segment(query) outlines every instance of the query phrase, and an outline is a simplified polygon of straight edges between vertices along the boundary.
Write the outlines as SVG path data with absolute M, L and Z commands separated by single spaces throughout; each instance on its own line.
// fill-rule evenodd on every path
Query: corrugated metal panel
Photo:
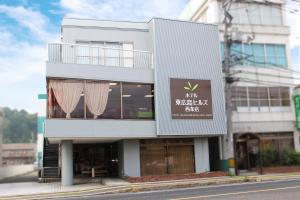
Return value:
M 152 19 L 154 29 L 152 33 L 154 42 L 155 94 L 157 133 L 159 135 L 203 135 L 226 134 L 226 122 L 225 113 L 224 92 L 222 80 L 221 61 L 219 47 L 219 42 L 218 27 L 213 25 L 202 24 L 180 21 L 161 19 Z M 177 78 L 198 79 L 211 80 L 213 107 L 213 120 L 185 120 L 181 119 L 175 120 L 171 118 L 170 91 L 169 78 Z

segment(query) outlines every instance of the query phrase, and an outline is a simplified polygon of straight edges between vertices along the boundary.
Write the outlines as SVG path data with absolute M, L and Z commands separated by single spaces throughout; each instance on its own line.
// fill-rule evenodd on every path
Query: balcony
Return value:
M 48 62 L 51 63 L 76 64 L 95 65 L 117 67 L 131 68 L 152 69 L 153 65 L 152 53 L 147 51 L 143 51 L 120 48 L 111 48 L 99 46 L 87 45 L 76 44 L 60 43 L 49 43 L 48 46 Z

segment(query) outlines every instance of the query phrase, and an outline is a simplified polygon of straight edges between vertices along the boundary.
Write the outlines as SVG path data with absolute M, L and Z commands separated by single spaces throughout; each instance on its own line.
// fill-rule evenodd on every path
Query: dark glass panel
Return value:
M 126 119 L 154 119 L 154 96 L 153 85 L 147 84 L 125 83 L 122 84 L 122 88 L 123 94 L 122 92 L 123 110 L 123 118 Z

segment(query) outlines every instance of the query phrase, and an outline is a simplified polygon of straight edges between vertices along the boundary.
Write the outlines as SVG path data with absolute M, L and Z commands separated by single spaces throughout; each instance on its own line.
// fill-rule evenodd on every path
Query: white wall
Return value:
M 201 173 L 210 171 L 209 154 L 208 138 L 195 138 L 194 141 L 194 145 L 195 161 L 195 165 L 196 173 Z

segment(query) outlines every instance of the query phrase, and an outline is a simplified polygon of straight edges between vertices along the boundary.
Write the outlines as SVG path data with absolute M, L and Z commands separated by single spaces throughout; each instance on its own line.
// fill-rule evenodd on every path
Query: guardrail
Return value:
M 153 64 L 152 59 L 152 53 L 147 51 L 132 50 L 128 50 L 120 48 L 111 48 L 99 46 L 87 45 L 76 44 L 62 43 L 49 43 L 48 46 L 48 61 L 55 63 L 80 64 L 98 65 L 119 67 L 144 68 L 152 68 Z

